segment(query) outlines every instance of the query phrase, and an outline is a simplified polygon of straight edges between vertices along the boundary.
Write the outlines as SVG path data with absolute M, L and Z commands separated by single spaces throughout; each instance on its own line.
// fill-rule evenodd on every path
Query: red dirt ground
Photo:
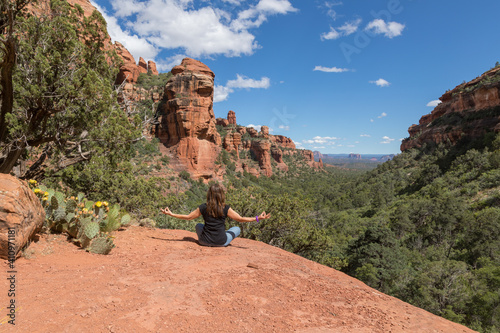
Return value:
M 238 238 L 228 248 L 214 248 L 198 246 L 194 233 L 178 230 L 165 230 L 130 227 L 116 233 L 116 248 L 107 256 L 87 253 L 66 240 L 63 235 L 43 235 L 25 251 L 25 256 L 15 262 L 16 278 L 16 304 L 18 308 L 14 327 L 6 322 L 9 282 L 5 277 L 0 279 L 0 332 L 269 332 L 474 332 L 466 328 L 379 292 L 342 273 L 264 243 Z M 3 271 L 7 277 L 7 262 L 3 262 Z

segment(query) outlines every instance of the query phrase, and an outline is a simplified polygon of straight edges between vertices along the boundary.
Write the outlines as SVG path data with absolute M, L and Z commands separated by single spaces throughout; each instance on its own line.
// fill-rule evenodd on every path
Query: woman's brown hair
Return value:
M 225 199 L 225 192 L 222 186 L 218 183 L 217 183 L 210 186 L 207 193 L 207 213 L 214 217 L 224 217 Z

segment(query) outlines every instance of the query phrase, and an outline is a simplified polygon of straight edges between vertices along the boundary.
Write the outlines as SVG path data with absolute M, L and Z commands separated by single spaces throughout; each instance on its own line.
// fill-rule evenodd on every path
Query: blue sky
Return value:
M 500 0 L 467 1 L 463 0 L 355 0 L 349 1 L 281 0 L 91 0 L 108 21 L 108 31 L 113 41 L 120 41 L 137 59 L 154 60 L 161 72 L 167 72 L 187 55 L 203 62 L 215 72 L 215 117 L 226 117 L 228 110 L 236 111 L 237 123 L 246 126 L 268 125 L 273 133 L 291 137 L 298 147 L 332 154 L 341 153 L 382 154 L 399 153 L 400 141 L 408 135 L 407 129 L 423 115 L 431 112 L 438 99 L 445 91 L 474 78 L 495 65 L 500 59 L 499 21 Z

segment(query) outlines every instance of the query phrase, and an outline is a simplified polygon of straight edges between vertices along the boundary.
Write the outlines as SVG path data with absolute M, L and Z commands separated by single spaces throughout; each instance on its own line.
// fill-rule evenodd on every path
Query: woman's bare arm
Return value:
M 163 214 L 171 216 L 175 218 L 186 220 L 192 220 L 201 216 L 201 212 L 200 212 L 199 208 L 198 208 L 187 215 L 179 214 L 173 214 L 167 206 L 166 208 L 161 210 Z
M 257 221 L 256 217 L 243 217 L 241 216 L 231 208 L 230 208 L 228 212 L 228 217 L 238 222 L 252 222 Z M 269 218 L 271 214 L 266 214 L 264 210 L 258 217 L 259 221 L 265 219 Z

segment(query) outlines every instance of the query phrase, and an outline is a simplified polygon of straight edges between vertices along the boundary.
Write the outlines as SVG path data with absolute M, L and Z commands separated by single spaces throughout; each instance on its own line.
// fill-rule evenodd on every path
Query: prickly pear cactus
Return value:
M 116 246 L 113 244 L 112 238 L 109 237 L 104 235 L 103 235 L 96 237 L 91 243 L 88 249 L 89 252 L 100 254 L 109 254 L 111 250 L 111 249 Z
M 128 224 L 130 220 L 130 216 L 124 212 L 120 212 L 120 207 L 117 203 L 112 207 L 108 207 L 107 201 L 99 201 L 95 202 L 86 199 L 83 193 L 67 198 L 63 193 L 38 184 L 36 180 L 30 180 L 29 185 L 40 200 L 46 212 L 46 229 L 61 233 L 66 233 L 77 240 L 80 244 L 82 248 L 95 253 L 108 254 L 114 246 L 112 238 L 106 233 L 119 229 L 122 224 Z
M 89 222 L 91 223 L 86 224 L 84 228 L 84 232 L 87 237 L 91 239 L 95 238 L 98 234 L 100 229 L 98 223 L 94 222 Z

